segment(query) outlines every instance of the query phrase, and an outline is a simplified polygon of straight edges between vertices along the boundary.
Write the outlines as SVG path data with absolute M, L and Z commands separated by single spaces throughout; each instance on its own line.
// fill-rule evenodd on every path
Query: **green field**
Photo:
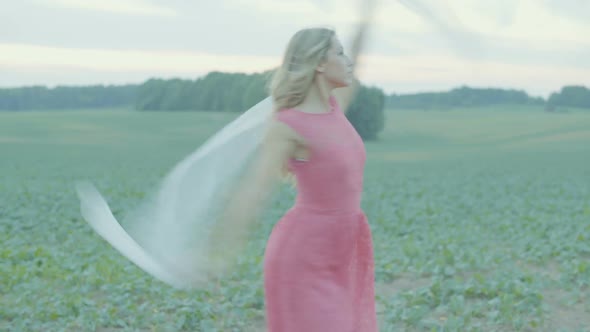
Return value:
M 367 160 L 363 206 L 373 230 L 378 308 L 381 331 L 590 331 L 590 112 L 547 113 L 539 109 L 511 109 L 507 108 L 441 111 L 388 111 L 386 128 L 378 142 L 366 142 Z M 214 113 L 137 113 L 130 110 L 0 113 L 0 280 L 0 331 L 256 331 L 263 325 L 262 254 L 273 223 L 291 206 L 295 193 L 285 185 L 259 223 L 249 248 L 240 259 L 239 269 L 205 290 L 177 291 L 154 279 L 127 261 L 91 230 L 80 215 L 73 184 L 78 179 L 90 179 L 108 199 L 116 215 L 134 206 L 175 163 L 232 119 L 233 115 Z

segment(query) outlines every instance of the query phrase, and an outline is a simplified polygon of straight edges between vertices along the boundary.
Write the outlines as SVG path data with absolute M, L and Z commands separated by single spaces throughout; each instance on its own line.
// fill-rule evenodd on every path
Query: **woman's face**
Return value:
M 326 58 L 322 64 L 318 67 L 318 71 L 333 88 L 336 88 L 348 86 L 352 83 L 353 79 L 352 72 L 352 64 L 349 58 L 344 54 L 342 45 L 335 35 L 332 39 L 332 44 L 326 55 Z

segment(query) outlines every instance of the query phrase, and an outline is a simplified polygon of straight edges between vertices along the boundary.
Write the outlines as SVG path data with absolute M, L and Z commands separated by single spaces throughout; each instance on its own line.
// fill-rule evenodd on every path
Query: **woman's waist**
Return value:
M 341 202 L 337 204 L 329 204 L 296 200 L 295 204 L 291 208 L 292 211 L 308 212 L 316 214 L 337 215 L 355 215 L 363 213 L 362 209 L 359 203 L 352 203 L 344 204 Z

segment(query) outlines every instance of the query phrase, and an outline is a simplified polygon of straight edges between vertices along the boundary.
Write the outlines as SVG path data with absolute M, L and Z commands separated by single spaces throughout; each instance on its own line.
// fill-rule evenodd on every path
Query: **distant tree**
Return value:
M 590 89 L 584 86 L 564 86 L 560 92 L 556 92 L 551 94 L 547 102 L 548 106 L 555 110 L 560 107 L 571 107 L 586 108 L 590 108 Z
M 347 117 L 356 130 L 363 139 L 364 140 L 376 140 L 378 133 L 384 129 L 385 123 L 385 116 L 384 112 L 385 100 L 385 95 L 381 89 L 374 87 L 369 87 L 361 86 L 357 94 L 348 109 L 347 113 Z

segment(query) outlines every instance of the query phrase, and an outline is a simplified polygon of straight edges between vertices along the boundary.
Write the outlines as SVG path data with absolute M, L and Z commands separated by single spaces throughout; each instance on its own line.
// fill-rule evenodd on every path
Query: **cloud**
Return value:
M 567 18 L 572 18 L 581 21 L 581 23 L 590 24 L 589 20 L 590 16 L 590 2 L 585 0 L 541 0 L 550 10 L 554 11 L 557 15 L 561 15 Z
M 143 0 L 37 0 L 38 3 L 48 6 L 54 6 L 72 9 L 77 9 L 95 11 L 101 11 L 121 14 L 147 16 L 175 17 L 180 14 L 172 8 L 155 5 Z
M 292 1 L 278 0 L 231 0 L 231 5 L 236 6 L 242 6 L 248 8 L 255 9 L 260 12 L 289 15 L 316 14 L 319 8 L 313 1 L 307 0 Z
M 439 2 L 410 0 L 399 0 L 406 8 L 422 18 L 427 23 L 450 44 L 452 50 L 462 56 L 471 57 L 482 57 L 482 51 L 481 38 L 475 33 L 464 27 L 452 9 L 448 6 L 443 5 Z
M 567 4 L 573 1 L 568 1 L 536 0 L 523 0 L 507 2 L 503 1 L 486 2 L 480 1 L 476 2 L 465 0 L 454 0 L 452 9 L 461 20 L 467 29 L 486 35 L 515 39 L 549 43 L 553 41 L 566 41 L 588 43 L 587 36 L 590 32 L 590 20 L 571 20 L 560 13 L 566 11 L 571 12 Z M 554 6 L 547 6 L 550 2 Z M 580 8 L 584 13 L 584 8 Z
M 16 68 L 38 68 L 59 67 L 74 70 L 78 69 L 108 71 L 110 72 L 125 71 L 129 72 L 164 71 L 171 73 L 200 72 L 217 70 L 235 72 L 254 72 L 263 71 L 279 64 L 279 57 L 259 56 L 229 55 L 198 52 L 166 51 L 147 51 L 64 48 L 17 44 L 0 44 L 0 66 Z M 44 56 L 34 56 L 40 54 Z
M 124 15 L 106 11 L 74 10 L 61 6 L 40 5 L 39 0 L 22 1 L 6 2 L 0 11 L 0 43 L 43 45 L 52 47 L 127 50 L 161 50 L 194 51 L 214 53 L 252 55 L 278 55 L 286 44 L 287 40 L 297 28 L 297 24 L 276 15 L 262 14 L 255 8 L 233 6 L 231 0 L 209 1 L 168 0 L 166 5 L 178 12 L 180 16 L 173 18 L 158 16 Z

